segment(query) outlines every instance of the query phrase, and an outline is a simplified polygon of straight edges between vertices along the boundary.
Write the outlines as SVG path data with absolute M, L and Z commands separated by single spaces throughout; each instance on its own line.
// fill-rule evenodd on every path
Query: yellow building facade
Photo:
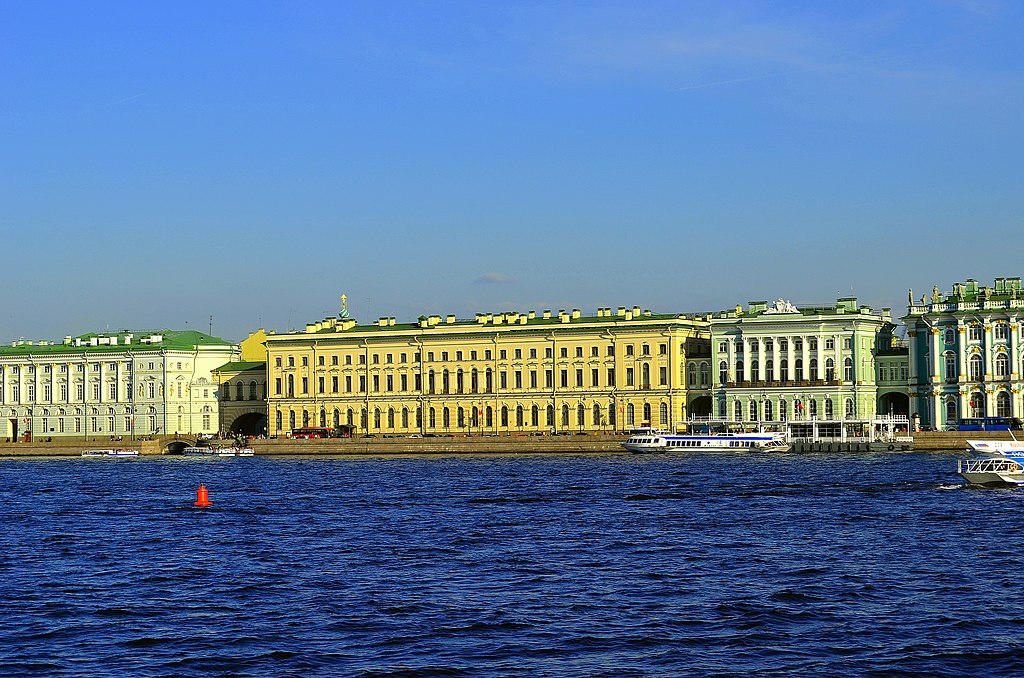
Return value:
M 422 316 L 416 323 L 400 324 L 393 318 L 382 318 L 372 325 L 360 325 L 345 315 L 308 325 L 304 331 L 281 334 L 269 333 L 266 338 L 269 435 L 283 435 L 297 428 L 317 426 L 352 430 L 356 435 L 504 435 L 546 433 L 609 433 L 643 425 L 668 427 L 688 417 L 687 373 L 693 373 L 687 354 L 706 356 L 711 345 L 707 317 L 657 314 L 623 307 L 599 309 L 595 316 L 583 316 L 579 311 L 479 314 L 472 320 L 460 320 L 453 316 Z

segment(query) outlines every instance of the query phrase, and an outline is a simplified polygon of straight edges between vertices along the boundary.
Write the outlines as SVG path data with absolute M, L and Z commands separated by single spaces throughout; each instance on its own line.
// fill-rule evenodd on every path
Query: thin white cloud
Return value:
M 504 284 L 512 281 L 511 277 L 505 274 L 497 272 L 487 272 L 477 278 L 473 281 L 473 284 Z

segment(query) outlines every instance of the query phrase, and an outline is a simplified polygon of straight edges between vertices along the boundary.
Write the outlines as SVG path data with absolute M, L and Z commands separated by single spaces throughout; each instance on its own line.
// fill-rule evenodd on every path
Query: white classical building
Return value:
M 941 294 L 935 286 L 930 296 L 922 295 L 918 302 L 910 291 L 907 317 L 903 318 L 908 330 L 912 416 L 917 415 L 922 425 L 941 429 L 956 425 L 963 418 L 1024 416 L 1021 393 L 1024 386 L 1024 291 L 1019 277 L 995 279 L 993 286 L 981 286 L 973 279 L 953 284 L 951 293 Z
M 884 351 L 898 362 L 901 356 L 894 344 L 889 309 L 879 312 L 859 304 L 855 298 L 841 298 L 833 305 L 798 308 L 782 298 L 769 305 L 766 301 L 750 302 L 746 311 L 740 307 L 715 314 L 711 319 L 712 349 L 716 366 L 714 398 L 717 419 L 749 422 L 766 421 L 867 419 L 881 413 L 907 414 L 905 388 L 887 395 L 886 403 L 879 402 L 877 354 Z
M 224 340 L 195 331 L 127 331 L 67 337 L 61 342 L 13 342 L 12 346 L 0 348 L 0 438 L 12 441 L 75 437 L 91 439 L 127 438 L 175 433 L 215 433 L 218 429 L 218 386 L 211 374 L 215 368 L 238 358 L 238 347 Z

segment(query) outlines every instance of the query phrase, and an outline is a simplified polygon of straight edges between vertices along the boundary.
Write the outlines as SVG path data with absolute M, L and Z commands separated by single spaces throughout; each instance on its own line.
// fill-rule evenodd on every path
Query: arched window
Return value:
M 982 356 L 978 354 L 973 354 L 969 360 L 969 379 L 972 381 L 981 381 L 983 378 L 984 369 Z
M 389 406 L 387 414 L 387 429 L 395 429 L 395 409 Z
M 341 424 L 341 413 L 338 408 L 333 409 L 332 417 L 333 427 L 338 428 Z
M 581 402 L 577 408 L 577 426 L 582 430 L 585 425 L 585 407 Z
M 756 421 L 759 419 L 758 414 L 758 402 L 755 400 L 749 400 L 749 419 L 752 421 Z
M 951 328 L 947 328 L 944 333 L 944 343 L 947 345 L 952 345 L 955 343 L 955 339 L 956 335 L 955 330 Z
M 808 410 L 808 415 L 813 418 L 817 416 L 817 401 L 814 399 L 810 399 L 807 406 Z
M 536 404 L 531 407 L 531 425 L 534 427 L 540 427 L 539 411 L 540 412 L 539 408 Z
M 466 422 L 464 408 L 460 407 L 456 411 L 456 415 L 457 427 L 461 429 L 466 426 Z
M 450 428 L 451 422 L 451 416 L 450 411 L 448 407 L 444 407 L 442 410 L 442 428 L 446 429 Z
M 249 385 L 249 400 L 257 400 L 258 396 L 258 385 L 256 380 L 252 380 Z
M 795 380 L 800 381 L 804 380 L 803 363 L 802 359 L 798 358 L 794 361 L 795 371 Z
M 744 381 L 744 374 L 743 361 L 739 359 L 736 363 L 736 379 L 737 383 Z
M 845 418 L 851 418 L 855 417 L 856 413 L 855 403 L 853 399 L 848 398 L 845 402 Z
M 661 403 L 659 408 L 660 412 L 660 418 L 659 416 L 660 425 L 665 426 L 669 424 L 669 411 L 667 403 Z
M 650 364 L 644 363 L 641 368 L 642 376 L 642 388 L 647 389 L 651 388 L 650 371 Z
M 302 415 L 302 426 L 307 428 L 310 424 L 310 416 L 308 411 L 303 410 Z
M 325 409 L 321 408 L 320 413 L 320 427 L 327 427 L 327 414 Z
M 708 387 L 710 383 L 709 373 L 710 365 L 703 361 L 700 365 L 700 383 L 701 387 Z
M 983 393 L 977 391 L 971 394 L 971 398 L 969 402 L 971 417 L 974 418 L 984 416 L 985 409 L 985 398 Z
M 996 415 L 1002 417 L 1011 417 L 1011 401 L 1009 393 L 1005 391 L 999 391 L 996 395 Z
M 235 400 L 239 401 L 243 400 L 243 383 L 244 382 L 240 381 L 236 383 L 235 396 Z
M 500 412 L 500 426 L 507 428 L 509 425 L 509 407 L 502 405 Z
M 550 427 L 555 425 L 555 412 L 554 405 L 549 404 L 546 408 L 546 426 Z
M 764 400 L 764 419 L 767 421 L 771 421 L 774 419 L 773 414 L 773 404 L 771 400 Z
M 956 361 L 956 353 L 949 351 L 944 354 L 945 374 L 945 380 L 948 382 L 958 382 L 958 377 Z
M 750 377 L 752 381 L 757 381 L 760 379 L 759 362 L 758 360 L 751 360 L 751 373 Z
M 734 404 L 734 421 L 743 421 L 742 403 L 737 399 Z
M 816 358 L 809 361 L 809 370 L 808 379 L 813 380 L 817 380 L 818 376 L 818 362 Z
M 563 404 L 561 411 L 561 427 L 565 428 L 569 427 L 569 407 L 567 404 Z
M 787 402 L 786 400 L 779 400 L 779 416 L 781 421 L 785 421 L 788 419 Z
M 835 369 L 835 362 L 833 358 L 827 358 L 825 364 L 825 379 L 828 381 L 834 381 L 836 376 Z
M 691 386 L 695 386 L 697 382 L 697 367 L 695 363 L 691 363 L 688 367 L 688 384 Z
M 824 415 L 826 419 L 833 419 L 833 404 L 831 399 L 826 398 L 824 402 L 825 409 L 825 413 Z
M 289 430 L 296 428 L 296 417 L 295 412 L 290 410 L 289 413 Z
M 644 403 L 642 411 L 643 411 L 643 418 L 642 423 L 645 423 L 649 425 L 653 425 L 652 409 L 650 403 Z
M 403 406 L 401 416 L 401 425 L 403 429 L 409 429 L 409 412 L 408 408 L 404 407 Z
M 853 363 L 852 358 L 848 357 L 844 361 L 844 381 L 852 382 L 854 378 L 853 373 Z
M 631 426 L 634 424 L 635 417 L 634 416 L 634 406 L 632 403 L 628 403 L 626 407 L 626 425 Z
M 282 427 L 282 412 L 277 410 L 275 418 L 275 430 L 280 431 Z M 155 430 L 155 426 L 151 424 L 151 428 Z M 155 420 L 155 417 L 152 418 Z
M 595 403 L 592 409 L 592 413 L 593 423 L 596 428 L 602 425 L 602 412 L 600 404 Z
M 1009 376 L 1009 359 L 1006 353 L 998 353 L 995 358 L 995 377 L 1004 379 Z
M 720 385 L 725 385 L 728 380 L 728 365 L 726 361 L 720 361 L 719 366 L 719 379 Z
M 945 420 L 947 424 L 955 422 L 958 420 L 957 407 L 957 399 L 951 396 L 946 399 L 945 406 L 945 414 L 946 412 Z
M 516 412 L 516 425 L 521 428 L 524 424 L 524 409 L 522 405 L 517 405 Z

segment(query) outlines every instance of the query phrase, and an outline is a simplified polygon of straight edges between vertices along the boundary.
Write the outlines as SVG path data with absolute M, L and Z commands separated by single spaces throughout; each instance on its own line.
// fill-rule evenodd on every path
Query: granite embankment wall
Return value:
M 274 439 L 252 441 L 256 455 L 399 455 L 422 454 L 537 453 L 599 453 L 622 452 L 621 444 L 625 436 L 604 435 L 588 436 L 544 436 L 421 438 L 370 438 L 307 440 Z M 80 456 L 84 450 L 112 447 L 128 447 L 139 450 L 141 455 L 158 455 L 164 453 L 164 443 L 160 441 L 128 442 L 79 441 L 0 443 L 0 457 Z M 919 432 L 914 435 L 916 450 L 964 450 L 968 439 L 1007 440 L 1011 438 L 1009 432 Z

